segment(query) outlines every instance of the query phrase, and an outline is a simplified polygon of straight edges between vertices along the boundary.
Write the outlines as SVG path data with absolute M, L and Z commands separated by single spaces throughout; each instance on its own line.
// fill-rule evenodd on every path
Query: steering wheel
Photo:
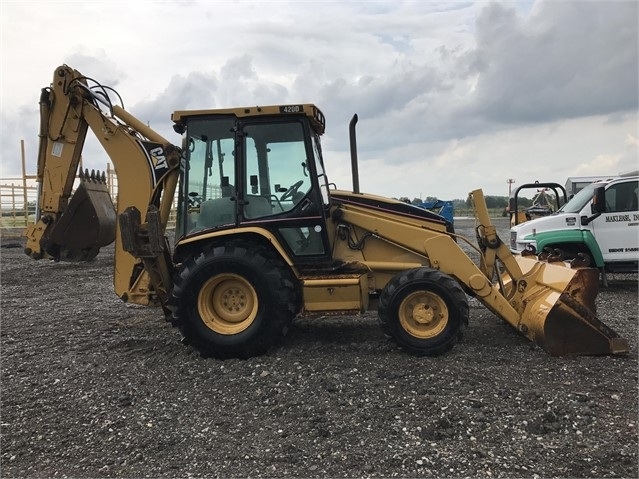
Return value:
M 299 180 L 288 188 L 288 190 L 280 197 L 280 201 L 284 201 L 288 199 L 293 197 L 294 194 L 298 192 L 299 188 L 303 185 L 303 180 Z
M 202 201 L 202 198 L 198 192 L 189 192 L 188 195 L 189 196 L 188 201 L 189 206 L 194 207 L 199 207 Z

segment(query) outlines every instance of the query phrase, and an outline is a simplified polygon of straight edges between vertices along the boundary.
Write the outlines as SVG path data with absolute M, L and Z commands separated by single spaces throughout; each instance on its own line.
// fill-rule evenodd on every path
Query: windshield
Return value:
M 234 156 L 235 140 L 233 129 L 235 124 L 235 118 L 225 117 L 198 119 L 189 122 L 186 140 L 187 149 L 185 170 L 181 187 L 184 195 L 183 207 L 178 209 L 178 218 L 176 224 L 176 235 L 187 234 L 209 227 L 231 224 L 235 222 L 235 185 L 236 181 Z
M 320 189 L 324 205 L 326 206 L 330 204 L 330 196 L 327 177 L 325 173 L 322 161 L 322 157 L 320 139 L 319 135 L 315 134 L 313 137 L 313 142 L 314 160 L 319 181 Z
M 570 213 L 577 213 L 581 211 L 584 207 L 587 204 L 591 201 L 593 196 L 594 190 L 598 185 L 593 183 L 586 186 L 576 194 L 564 205 L 557 212 Z

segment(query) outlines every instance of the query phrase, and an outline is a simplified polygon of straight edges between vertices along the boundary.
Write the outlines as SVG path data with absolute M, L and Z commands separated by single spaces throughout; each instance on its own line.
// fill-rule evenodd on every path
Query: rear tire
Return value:
M 169 304 L 173 312 L 172 321 L 180 330 L 186 341 L 206 357 L 211 356 L 222 359 L 234 357 L 247 358 L 264 354 L 284 337 L 292 321 L 299 309 L 294 277 L 287 266 L 272 252 L 260 245 L 244 242 L 232 242 L 224 245 L 206 248 L 195 258 L 188 258 L 177 273 Z
M 381 294 L 378 313 L 384 332 L 405 350 L 417 356 L 436 356 L 448 352 L 462 337 L 462 327 L 468 324 L 469 310 L 467 299 L 463 289 L 455 279 L 437 270 L 426 268 L 416 268 L 399 273 L 387 284 Z

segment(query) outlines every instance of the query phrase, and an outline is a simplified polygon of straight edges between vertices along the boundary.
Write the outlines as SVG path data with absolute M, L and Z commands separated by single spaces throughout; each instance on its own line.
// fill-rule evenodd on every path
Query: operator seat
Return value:
M 228 197 L 224 198 L 219 198 L 203 201 L 200 207 L 200 212 L 197 223 L 198 229 L 207 228 L 211 228 L 227 224 L 233 224 L 235 220 L 235 201 Z
M 270 201 L 266 198 L 262 196 L 256 195 L 246 195 L 245 199 L 244 216 L 248 219 L 253 219 L 265 216 L 269 216 L 273 213 Z

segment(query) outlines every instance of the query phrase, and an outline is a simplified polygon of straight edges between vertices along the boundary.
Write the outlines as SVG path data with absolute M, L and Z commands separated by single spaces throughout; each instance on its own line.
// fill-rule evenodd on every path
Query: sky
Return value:
M 535 181 L 565 183 L 570 176 L 611 176 L 639 169 L 638 97 L 639 1 L 576 1 L 329 1 L 240 1 L 119 1 L 0 0 L 0 179 L 21 176 L 21 139 L 25 144 L 27 174 L 35 174 L 39 120 L 38 102 L 41 88 L 50 86 L 55 68 L 63 63 L 118 91 L 127 110 L 178 146 L 182 139 L 172 130 L 171 113 L 175 110 L 221 108 L 277 104 L 315 103 L 326 115 L 327 129 L 322 141 L 327 177 L 341 189 L 352 189 L 348 128 L 352 115 L 358 114 L 357 135 L 360 191 L 391 197 L 457 199 L 480 187 L 486 195 L 506 196 L 510 188 Z M 104 170 L 109 159 L 90 133 L 82 156 L 85 167 Z

